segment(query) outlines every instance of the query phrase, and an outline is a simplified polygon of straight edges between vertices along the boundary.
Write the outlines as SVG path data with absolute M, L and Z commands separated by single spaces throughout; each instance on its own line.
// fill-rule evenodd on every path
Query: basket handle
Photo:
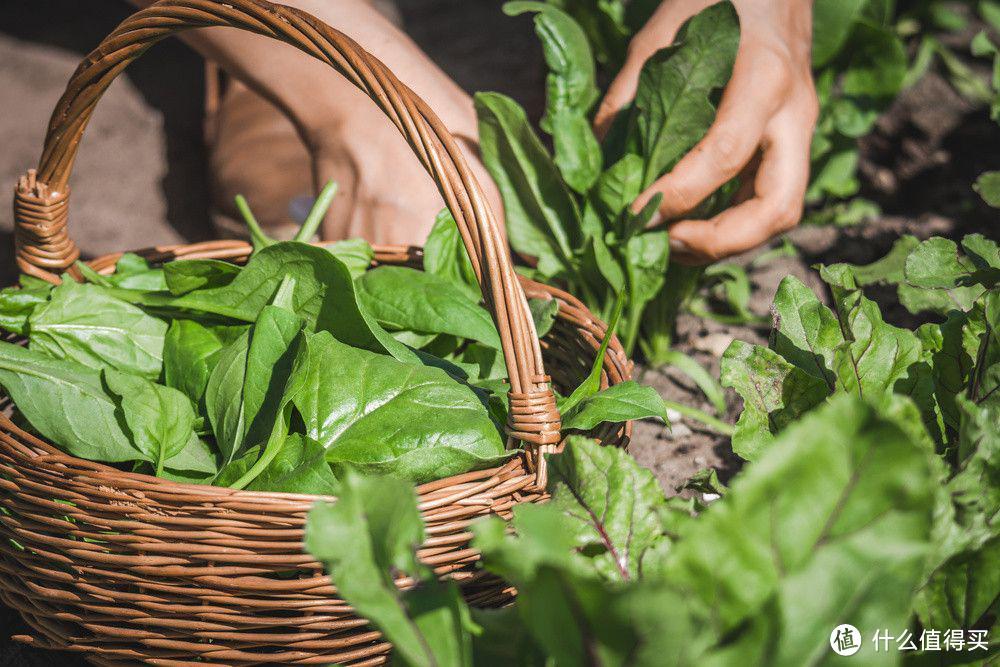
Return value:
M 510 381 L 508 437 L 533 446 L 527 448 L 539 484 L 544 484 L 545 464 L 540 454 L 553 449 L 560 439 L 560 416 L 544 370 L 534 325 L 495 216 L 453 137 L 427 105 L 380 62 L 350 38 L 302 10 L 261 0 L 161 0 L 125 19 L 77 68 L 51 117 L 39 166 L 20 178 L 15 193 L 14 209 L 17 264 L 22 272 L 58 283 L 58 273 L 71 269 L 80 252 L 67 233 L 68 182 L 82 134 L 101 95 L 124 68 L 161 39 L 188 29 L 218 26 L 238 28 L 285 42 L 330 65 L 368 95 L 399 130 L 433 179 L 455 219 L 479 281 L 485 302 L 497 325 Z

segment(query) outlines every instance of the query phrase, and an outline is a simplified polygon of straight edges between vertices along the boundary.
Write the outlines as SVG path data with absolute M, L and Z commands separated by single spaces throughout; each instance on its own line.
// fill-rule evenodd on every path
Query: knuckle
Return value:
M 795 90 L 793 94 L 797 115 L 807 121 L 810 127 L 814 127 L 819 118 L 820 110 L 820 105 L 814 82 L 810 72 L 808 70 L 795 77 Z
M 695 198 L 691 192 L 675 183 L 673 179 L 665 179 L 658 190 L 663 194 L 663 204 L 668 206 L 670 210 L 687 212 L 691 210 L 700 203 Z
M 792 53 L 790 47 L 782 40 L 771 40 L 766 43 L 758 44 L 755 50 L 753 62 L 754 68 L 761 72 L 766 72 L 769 94 L 780 96 L 787 94 L 792 84 L 796 70 L 796 59 Z
M 710 241 L 705 243 L 702 247 L 698 249 L 698 255 L 707 263 L 714 263 L 726 258 L 728 254 L 719 242 L 715 241 Z
M 716 262 L 726 258 L 731 254 L 728 247 L 729 243 L 728 237 L 723 232 L 718 221 L 713 221 L 712 226 L 712 233 L 703 238 L 701 243 L 696 250 L 698 255 L 702 257 L 706 262 Z
M 793 228 L 798 224 L 802 217 L 803 211 L 803 203 L 799 201 L 795 201 L 782 204 L 777 208 L 773 217 L 773 228 L 776 234 L 787 231 Z
M 819 118 L 820 108 L 818 99 L 814 91 L 811 90 L 802 106 L 802 112 L 806 120 L 808 120 L 810 128 L 814 128 Z
M 728 177 L 734 176 L 742 168 L 744 161 L 744 142 L 738 133 L 728 128 L 721 128 L 712 135 L 706 146 L 707 155 L 717 169 Z

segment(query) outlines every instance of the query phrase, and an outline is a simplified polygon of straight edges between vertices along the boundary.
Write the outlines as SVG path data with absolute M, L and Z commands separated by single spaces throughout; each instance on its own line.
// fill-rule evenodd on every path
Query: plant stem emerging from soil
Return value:
M 677 402 L 664 399 L 664 403 L 669 410 L 673 410 L 679 413 L 683 416 L 700 423 L 723 436 L 732 437 L 735 430 L 733 426 L 699 409 Z

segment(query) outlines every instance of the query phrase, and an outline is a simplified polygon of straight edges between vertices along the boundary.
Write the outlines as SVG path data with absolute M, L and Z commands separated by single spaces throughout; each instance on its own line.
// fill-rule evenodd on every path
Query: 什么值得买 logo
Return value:
M 860 631 L 852 625 L 848 624 L 841 624 L 833 629 L 830 636 L 830 644 L 833 651 L 837 654 L 843 656 L 850 656 L 857 652 L 861 646 L 862 640 Z

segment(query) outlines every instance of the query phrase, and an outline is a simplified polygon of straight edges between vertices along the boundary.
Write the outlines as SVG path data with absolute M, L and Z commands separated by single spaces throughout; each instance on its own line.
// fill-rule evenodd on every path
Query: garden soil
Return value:
M 109 251 L 212 238 L 202 128 L 204 77 L 200 58 L 173 40 L 157 46 L 114 84 L 96 111 L 79 154 L 73 180 L 72 234 L 87 257 Z M 857 227 L 802 226 L 789 235 L 798 253 L 758 265 L 750 264 L 757 253 L 736 259 L 747 268 L 754 288 L 751 309 L 765 316 L 777 285 L 784 276 L 795 275 L 825 295 L 811 264 L 836 261 L 867 262 L 882 256 L 900 234 L 959 236 L 976 230 L 997 237 L 996 216 L 970 194 L 972 181 L 1000 151 L 996 129 L 981 110 L 970 108 L 941 78 L 931 75 L 901 97 L 862 147 L 863 192 L 886 212 L 877 222 Z M 6 6 L 0 32 L 0 182 L 12 189 L 18 175 L 36 164 L 50 112 L 79 60 L 130 11 L 121 0 L 38 0 Z M 397 0 L 407 31 L 459 84 L 469 90 L 497 90 L 516 97 L 536 119 L 544 102 L 544 64 L 529 18 L 502 18 L 498 0 Z M 655 474 L 666 492 L 673 494 L 697 470 L 713 466 L 725 482 L 740 469 L 726 439 L 679 419 L 669 432 L 656 423 L 637 422 L 630 451 Z M 720 355 L 734 338 L 764 344 L 768 331 L 684 317 L 679 324 L 678 346 L 718 375 Z M 0 667 L 83 665 L 79 657 L 34 650 L 5 639 L 25 630 L 17 614 L 0 606 Z M 667 399 L 709 408 L 687 379 L 675 372 L 638 368 L 638 379 L 656 387 Z M 14 280 L 11 206 L 0 206 L 0 276 L 6 285 Z M 891 322 L 912 323 L 889 292 L 875 294 Z M 739 412 L 739 400 L 730 391 L 727 417 L 731 422 Z

